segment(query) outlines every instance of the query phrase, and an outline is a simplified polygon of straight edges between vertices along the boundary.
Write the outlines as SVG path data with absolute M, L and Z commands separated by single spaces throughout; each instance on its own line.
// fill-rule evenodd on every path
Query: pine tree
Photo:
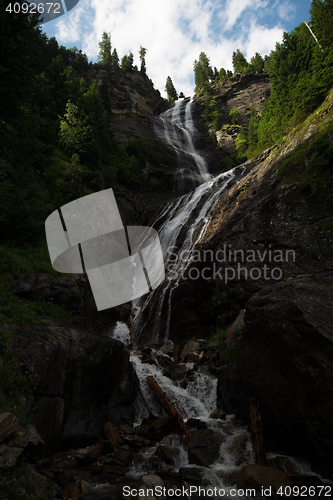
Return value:
M 265 62 L 262 56 L 257 52 L 256 51 L 255 56 L 252 57 L 250 63 L 254 68 L 254 69 L 256 72 L 261 71 L 264 69 Z
M 114 48 L 114 49 L 111 56 L 111 63 L 113 68 L 119 68 L 119 59 L 116 48 Z
M 178 96 L 175 88 L 174 85 L 170 76 L 168 76 L 166 80 L 166 84 L 165 89 L 167 93 L 169 101 L 173 101 L 177 100 Z
M 100 51 L 99 52 L 98 58 L 101 63 L 106 64 L 112 64 L 111 47 L 111 33 L 103 32 L 101 42 L 99 42 Z
M 121 62 L 121 68 L 126 71 L 133 71 L 133 63 L 134 57 L 132 52 L 130 52 L 129 55 L 124 55 Z
M 208 84 L 210 80 L 212 80 L 214 75 L 210 63 L 209 59 L 205 53 L 201 51 L 198 61 L 196 59 L 194 62 L 195 88 L 196 91 L 199 91 Z
M 145 74 L 146 74 L 146 68 L 145 57 L 147 50 L 147 49 L 141 46 L 140 47 L 139 53 L 141 64 L 141 66 L 140 71 Z
M 234 70 L 234 73 L 242 73 L 246 71 L 248 65 L 247 61 L 245 57 L 239 49 L 237 49 L 236 53 L 234 50 L 232 57 L 232 62 Z

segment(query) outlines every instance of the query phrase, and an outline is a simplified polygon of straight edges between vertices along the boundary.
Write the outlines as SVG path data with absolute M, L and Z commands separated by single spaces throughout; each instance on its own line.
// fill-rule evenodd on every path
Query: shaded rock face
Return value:
M 61 306 L 70 311 L 73 315 L 73 322 L 76 326 L 97 332 L 110 332 L 117 321 L 128 321 L 131 309 L 129 304 L 125 304 L 103 311 L 97 311 L 96 305 L 88 281 L 84 275 L 76 275 L 76 279 L 59 276 L 55 277 L 42 273 L 28 274 L 17 279 L 12 286 L 12 292 L 16 295 L 28 299 L 41 301 L 52 302 Z
M 266 74 L 244 75 L 240 74 L 236 74 L 223 82 L 215 84 L 212 88 L 211 97 L 217 102 L 217 106 L 220 116 L 220 123 L 221 127 L 218 131 L 214 131 L 209 127 L 209 134 L 216 142 L 220 147 L 220 151 L 221 157 L 235 156 L 236 150 L 235 142 L 241 126 L 247 128 L 251 118 L 251 108 L 254 108 L 260 116 L 265 102 L 269 98 L 271 89 L 270 77 Z M 203 116 L 205 105 L 205 97 L 197 97 L 195 101 L 197 105 L 197 115 Z M 236 108 L 239 114 L 239 118 L 237 124 L 232 124 L 229 117 L 229 113 L 232 108 Z
M 133 140 L 133 131 L 142 137 L 149 140 L 154 138 L 150 124 L 149 117 L 157 114 L 166 108 L 165 101 L 161 96 L 159 91 L 154 88 L 152 83 L 146 75 L 137 71 L 112 70 L 111 66 L 105 65 L 99 65 L 101 66 L 93 69 L 98 84 L 105 86 L 110 97 L 112 117 L 110 125 L 114 131 L 115 139 L 125 146 L 131 140 Z
M 48 326 L 6 327 L 13 338 L 12 346 L 29 376 L 32 394 L 26 397 L 27 412 L 45 443 L 46 449 L 56 449 L 60 443 L 62 447 L 85 446 L 94 443 L 102 434 L 103 424 L 113 419 L 118 409 L 122 412 L 123 422 L 130 421 L 133 414 L 132 403 L 134 399 L 133 371 L 128 352 L 123 344 L 116 340 L 91 334 L 50 321 Z
M 231 363 L 223 368 L 219 378 L 218 391 L 221 406 L 228 411 L 237 409 L 238 416 L 246 421 L 249 413 L 249 399 L 254 395 L 260 403 L 267 445 L 272 448 L 280 447 L 291 453 L 301 453 L 309 458 L 314 459 L 329 475 L 332 467 L 333 433 L 332 413 L 333 409 L 332 391 L 333 383 L 333 369 L 331 361 L 333 353 L 332 334 L 331 328 L 333 317 L 333 290 L 300 278 L 292 282 L 285 282 L 264 290 L 253 296 L 247 305 L 246 322 L 246 333 Z

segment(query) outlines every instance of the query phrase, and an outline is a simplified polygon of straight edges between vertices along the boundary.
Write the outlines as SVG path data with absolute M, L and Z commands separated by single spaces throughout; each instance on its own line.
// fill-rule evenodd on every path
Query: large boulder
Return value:
M 93 443 L 103 435 L 103 425 L 112 420 L 118 408 L 124 413 L 126 407 L 128 417 L 133 416 L 132 405 L 134 398 L 134 374 L 127 349 L 122 343 L 112 338 L 101 336 L 65 326 L 53 320 L 49 320 L 49 326 L 5 326 L 12 337 L 12 346 L 28 375 L 32 395 L 26 395 L 27 412 L 45 443 L 46 449 L 56 449 L 61 442 L 62 447 L 85 446 Z
M 246 331 L 231 363 L 223 367 L 218 384 L 219 405 L 228 412 L 236 412 L 239 417 L 247 421 L 249 417 L 249 401 L 252 396 L 259 401 L 268 448 L 281 448 L 292 454 L 301 453 L 317 462 L 326 472 L 331 473 L 333 462 L 333 402 L 332 398 L 333 376 L 332 356 L 333 350 L 331 325 L 333 324 L 333 289 L 303 277 L 290 281 L 283 282 L 268 288 L 257 294 L 248 302 L 246 316 Z

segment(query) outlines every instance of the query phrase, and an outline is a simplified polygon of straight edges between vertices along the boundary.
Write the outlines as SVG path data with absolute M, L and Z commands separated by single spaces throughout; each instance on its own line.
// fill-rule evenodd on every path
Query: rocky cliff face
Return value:
M 45 451 L 92 445 L 102 436 L 104 425 L 109 422 L 119 423 L 119 420 L 130 423 L 134 416 L 133 402 L 134 398 L 134 373 L 129 360 L 129 354 L 124 345 L 119 341 L 73 328 L 50 319 L 44 319 L 48 326 L 11 327 L 7 328 L 12 338 L 12 345 L 28 377 L 31 391 L 25 395 L 26 414 L 34 424 L 45 444 Z
M 332 397 L 333 375 L 330 359 L 332 351 L 333 291 L 332 163 L 333 159 L 332 136 L 329 127 L 333 117 L 333 93 L 322 107 L 281 145 L 244 164 L 251 167 L 249 172 L 220 197 L 206 232 L 196 249 L 202 254 L 212 251 L 213 262 L 202 261 L 191 265 L 202 271 L 204 267 L 211 269 L 209 280 L 181 281 L 173 297 L 171 338 L 188 337 L 197 334 L 201 336 L 208 335 L 215 322 L 224 328 L 245 308 L 245 331 L 240 340 L 235 340 L 232 360 L 223 367 L 219 380 L 219 394 L 222 408 L 235 413 L 246 420 L 249 413 L 249 401 L 252 396 L 259 401 L 268 444 L 272 446 L 283 448 L 291 453 L 302 453 L 313 458 L 330 473 L 332 469 Z M 214 262 L 222 273 L 213 275 Z
M 236 148 L 235 142 L 241 127 L 248 127 L 251 117 L 251 107 L 260 115 L 265 102 L 270 97 L 271 86 L 270 77 L 266 74 L 257 74 L 253 75 L 247 74 L 236 74 L 223 82 L 212 85 L 211 90 L 211 98 L 216 101 L 218 110 L 220 117 L 220 130 L 214 131 L 210 123 L 208 130 L 210 136 L 215 140 L 222 158 L 235 156 Z M 199 114 L 202 118 L 204 114 L 205 104 L 205 96 L 198 96 L 195 100 Z M 232 124 L 230 120 L 229 113 L 233 107 L 240 114 L 236 124 Z

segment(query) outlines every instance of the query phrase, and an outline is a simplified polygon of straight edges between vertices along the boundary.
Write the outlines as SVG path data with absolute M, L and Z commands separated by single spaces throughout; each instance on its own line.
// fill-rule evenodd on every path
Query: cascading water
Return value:
M 196 183 L 200 184 L 195 190 L 166 205 L 151 224 L 158 228 L 166 269 L 166 279 L 160 287 L 146 297 L 143 303 L 138 303 L 134 326 L 137 335 L 147 326 L 150 331 L 150 344 L 162 345 L 168 338 L 170 327 L 173 291 L 180 285 L 182 275 L 191 262 L 191 253 L 205 233 L 214 207 L 221 194 L 242 176 L 252 168 L 250 164 L 239 166 L 210 180 L 203 161 L 198 161 L 198 156 L 195 152 L 193 136 L 195 130 L 190 114 L 192 101 L 178 101 L 173 108 L 162 115 L 156 125 L 157 135 L 173 148 L 179 158 L 183 161 L 183 151 L 194 160 L 195 168 L 191 173 Z M 235 487 L 235 478 L 239 470 L 245 465 L 253 462 L 252 451 L 249 434 L 246 428 L 231 415 L 222 420 L 211 418 L 211 412 L 217 408 L 216 378 L 211 375 L 207 365 L 194 368 L 194 363 L 176 363 L 177 367 L 182 369 L 183 375 L 180 379 L 172 380 L 164 368 L 170 363 L 175 364 L 174 360 L 161 351 L 149 349 L 148 361 L 141 350 L 132 350 L 131 358 L 143 395 L 153 414 L 160 416 L 163 412 L 146 380 L 147 376 L 153 376 L 164 393 L 187 423 L 193 419 L 209 431 L 213 432 L 219 447 L 216 459 L 207 466 L 194 469 L 196 478 L 202 487 L 207 489 L 207 495 L 217 499 L 221 497 L 210 493 L 215 487 L 224 492 L 223 496 L 231 496 L 236 499 L 249 497 Z M 177 451 L 172 468 L 173 473 L 177 473 L 180 469 L 198 467 L 192 462 L 188 448 L 182 444 L 179 435 L 170 434 L 159 443 Z M 158 444 L 141 450 L 141 460 L 133 462 L 128 477 L 136 480 L 148 472 L 155 462 Z M 136 420 L 138 427 L 144 418 L 148 417 L 148 410 L 139 391 L 134 404 L 136 411 Z M 118 323 L 113 332 L 113 337 L 129 345 L 128 326 Z M 312 472 L 301 463 L 291 457 L 290 461 L 299 474 Z M 164 464 L 165 469 L 160 465 L 162 471 L 170 471 L 170 465 Z M 179 168 L 179 177 L 185 173 L 187 166 L 183 170 Z M 189 257 L 185 260 L 179 256 L 185 253 Z M 273 458 L 278 455 L 272 454 L 266 458 Z M 192 430 L 192 436 L 197 433 Z
M 177 100 L 173 107 L 169 109 L 155 118 L 153 123 L 155 132 L 158 138 L 169 147 L 176 156 L 177 169 L 175 167 L 174 190 L 177 195 L 181 195 L 193 189 L 204 182 L 208 181 L 211 177 L 208 171 L 206 163 L 203 157 L 197 153 L 194 143 L 196 130 L 192 116 L 192 99 Z
M 205 427 L 214 431 L 216 437 L 221 441 L 220 452 L 216 461 L 209 467 L 198 467 L 198 477 L 201 477 L 201 485 L 206 488 L 221 487 L 227 495 L 233 487 L 226 484 L 224 478 L 229 478 L 244 465 L 252 461 L 252 454 L 249 434 L 245 427 L 234 419 L 232 415 L 227 416 L 223 421 L 210 418 L 211 413 L 216 409 L 216 403 L 217 393 L 216 389 L 217 379 L 207 372 L 194 369 L 194 363 L 181 363 L 180 366 L 185 366 L 188 374 L 188 382 L 186 388 L 182 387 L 180 383 L 173 381 L 163 373 L 161 363 L 163 358 L 171 360 L 169 356 L 157 350 L 152 350 L 149 362 L 144 362 L 141 358 L 143 352 L 132 350 L 131 359 L 143 393 L 154 415 L 159 415 L 163 412 L 146 380 L 147 375 L 153 376 L 167 397 L 176 408 L 185 421 L 193 418 L 205 424 Z M 158 445 L 164 445 L 175 448 L 179 453 L 174 461 L 173 470 L 177 473 L 180 468 L 188 466 L 196 467 L 195 463 L 191 464 L 187 447 L 182 444 L 180 436 L 176 434 L 171 434 L 154 446 L 148 446 L 144 453 L 145 460 L 133 464 L 129 476 L 136 478 L 146 473 L 150 468 L 150 460 L 155 454 Z M 137 426 L 141 423 L 142 419 L 148 417 L 147 409 L 140 394 L 138 394 L 135 403 Z M 128 345 L 129 342 L 128 326 L 118 322 L 113 333 L 113 337 Z M 242 441 L 242 453 L 235 452 L 237 441 Z M 170 465 L 165 464 L 166 470 L 170 470 Z M 233 497 L 237 499 L 241 497 L 234 493 Z

